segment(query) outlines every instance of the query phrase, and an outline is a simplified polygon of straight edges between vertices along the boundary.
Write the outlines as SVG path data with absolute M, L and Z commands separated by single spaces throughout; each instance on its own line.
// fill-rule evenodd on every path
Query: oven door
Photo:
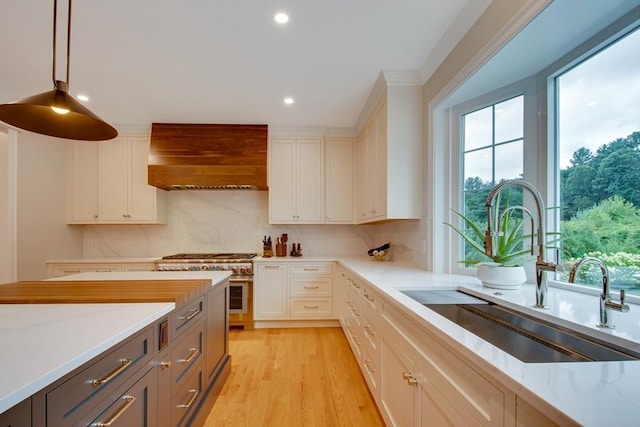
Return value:
M 229 313 L 234 313 L 243 314 L 247 313 L 248 309 L 247 299 L 248 297 L 248 281 L 245 279 L 235 279 L 231 278 L 229 286 Z

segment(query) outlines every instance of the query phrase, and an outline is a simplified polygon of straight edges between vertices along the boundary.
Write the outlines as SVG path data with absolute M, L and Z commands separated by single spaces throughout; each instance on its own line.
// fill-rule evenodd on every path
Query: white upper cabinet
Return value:
M 325 142 L 325 212 L 324 223 L 345 224 L 353 223 L 355 203 L 354 198 L 354 162 L 355 158 L 354 153 L 354 142 L 352 138 L 327 138 Z
M 322 223 L 322 165 L 322 138 L 272 138 L 269 143 L 269 223 L 298 223 L 315 224 Z
M 121 136 L 113 140 L 100 142 L 72 142 L 72 164 L 68 222 L 73 224 L 102 223 L 106 224 L 125 223 L 167 223 L 166 191 L 147 185 L 147 172 L 149 141 L 148 137 L 138 136 Z
M 391 86 L 386 88 L 369 116 L 358 138 L 357 159 L 358 171 L 358 197 L 357 222 L 362 223 L 399 219 L 417 219 L 421 218 L 423 183 L 422 165 L 424 164 L 422 126 L 422 98 L 420 86 Z

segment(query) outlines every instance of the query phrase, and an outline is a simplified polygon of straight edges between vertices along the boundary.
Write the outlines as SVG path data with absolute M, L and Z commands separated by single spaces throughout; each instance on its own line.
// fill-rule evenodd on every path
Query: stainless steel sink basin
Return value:
M 460 291 L 402 291 L 401 292 L 462 327 L 524 362 L 532 363 L 567 362 L 640 360 L 640 354 L 634 352 L 577 332 L 516 311 L 504 306 L 478 298 Z

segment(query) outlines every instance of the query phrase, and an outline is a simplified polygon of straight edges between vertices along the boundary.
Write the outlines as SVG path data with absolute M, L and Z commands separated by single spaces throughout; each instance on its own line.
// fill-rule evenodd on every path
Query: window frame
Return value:
M 462 209 L 463 179 L 463 166 L 461 140 L 463 115 L 502 101 L 518 95 L 518 91 L 525 95 L 524 106 L 523 178 L 537 187 L 549 206 L 558 206 L 560 195 L 560 175 L 557 131 L 556 90 L 556 77 L 614 44 L 632 31 L 640 30 L 640 7 L 625 15 L 560 58 L 544 69 L 522 80 L 452 106 L 441 108 L 448 120 L 445 126 L 450 129 L 450 144 L 446 151 L 451 167 L 451 195 L 444 205 L 457 210 Z M 457 263 L 462 253 L 462 240 L 448 232 L 444 241 L 449 248 L 442 260 L 445 271 L 455 274 L 471 275 L 475 274 L 475 269 L 461 266 Z M 561 282 L 548 275 L 548 282 L 550 286 L 597 295 L 602 291 L 595 288 Z M 546 214 L 546 231 L 559 230 L 560 216 L 556 210 L 549 210 Z M 447 222 L 456 221 L 449 211 L 441 213 Z M 530 283 L 535 275 L 532 266 L 528 267 L 527 273 Z M 630 295 L 626 298 L 630 302 L 640 303 L 640 297 Z M 552 250 L 545 254 L 548 260 L 558 259 Z M 532 203 L 530 197 L 525 196 L 525 207 L 530 208 Z
M 523 96 L 523 178 L 535 184 L 537 165 L 537 156 L 532 155 L 537 149 L 537 137 L 539 133 L 537 126 L 531 126 L 531 123 L 537 123 L 537 111 L 535 94 L 537 86 L 535 78 L 528 78 L 451 107 L 452 130 L 451 139 L 451 157 L 453 165 L 451 177 L 451 186 L 454 196 L 450 201 L 451 208 L 459 211 L 463 210 L 464 171 L 463 162 L 464 153 L 462 145 L 463 123 L 463 116 L 467 114 L 499 103 L 521 95 Z M 476 269 L 472 267 L 466 267 L 457 262 L 463 257 L 463 247 L 461 239 L 449 234 L 450 249 L 448 259 L 448 271 L 455 274 L 475 274 Z M 459 218 L 452 216 L 449 211 L 445 216 L 447 222 L 459 222 Z M 525 195 L 525 206 L 529 208 L 533 205 L 532 200 Z M 531 162 L 524 160 L 532 158 Z

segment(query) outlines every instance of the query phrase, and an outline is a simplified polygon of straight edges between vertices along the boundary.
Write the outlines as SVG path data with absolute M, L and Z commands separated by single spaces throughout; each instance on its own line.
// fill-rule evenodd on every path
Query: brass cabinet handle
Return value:
M 188 392 L 192 394 L 192 395 L 188 402 L 184 404 L 179 404 L 178 403 L 177 408 L 185 409 L 188 409 L 194 402 L 199 393 L 199 391 L 195 389 L 193 389 L 188 391 Z
M 319 268 L 303 268 L 304 271 L 319 271 Z
M 412 373 L 408 372 L 403 372 L 402 377 L 407 381 L 409 385 L 415 385 L 419 382 L 418 381 Z
M 319 305 L 315 305 L 311 306 L 307 305 L 304 305 L 304 308 L 307 309 L 318 309 L 319 307 Z
M 135 402 L 136 398 L 130 395 L 126 395 L 122 397 L 127 401 L 118 408 L 114 414 L 107 418 L 107 420 L 103 422 L 101 421 L 96 422 L 92 425 L 96 426 L 101 427 L 111 426 L 130 406 Z
M 366 292 L 365 290 L 364 296 L 368 301 L 373 303 L 374 301 L 375 303 L 375 298 L 366 293 Z
M 121 365 L 115 369 L 105 377 L 99 380 L 93 380 L 91 385 L 95 388 L 104 384 L 110 381 L 130 366 L 131 362 L 131 359 L 125 359 L 121 359 Z
M 189 321 L 190 320 L 197 315 L 200 311 L 198 308 L 194 308 L 187 313 L 189 314 L 184 314 L 179 317 L 179 320 L 185 321 Z
M 369 325 L 365 325 L 364 327 L 366 332 L 371 336 L 377 335 L 376 334 L 376 332 L 372 331 L 372 327 Z
M 320 287 L 317 285 L 313 286 L 304 286 L 304 289 L 317 289 Z
M 267 269 L 279 269 L 280 267 L 280 265 L 264 265 L 264 268 Z
M 196 356 L 199 352 L 199 349 L 197 348 L 191 348 L 189 351 L 191 352 L 188 357 L 184 359 L 180 359 L 179 362 L 185 364 L 190 363 Z
M 374 369 L 371 365 L 371 360 L 367 359 L 364 359 L 364 364 L 368 371 L 372 373 L 375 373 L 375 367 Z
M 162 361 L 160 364 L 160 366 L 162 370 L 167 369 L 171 367 L 172 363 L 171 361 Z

